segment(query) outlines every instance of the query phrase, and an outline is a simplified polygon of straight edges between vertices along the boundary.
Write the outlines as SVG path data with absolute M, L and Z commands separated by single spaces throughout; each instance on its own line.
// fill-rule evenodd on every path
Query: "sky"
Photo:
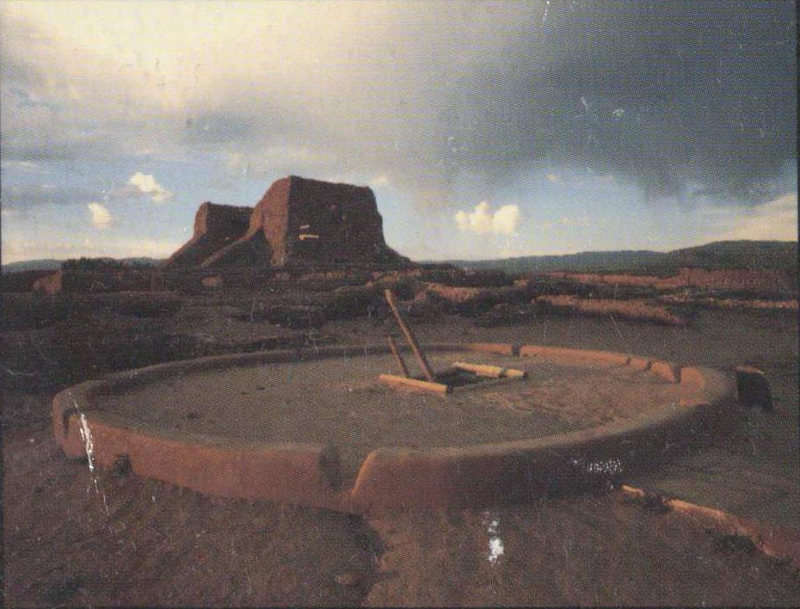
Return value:
M 40 258 L 168 256 L 191 236 L 194 213 L 202 202 L 254 206 L 274 180 L 290 175 L 370 186 L 375 192 L 388 244 L 414 260 L 477 259 L 621 249 L 667 250 L 727 239 L 797 239 L 796 18 L 795 1 L 532 0 L 524 2 L 209 2 L 0 0 L 0 136 L 3 263 Z

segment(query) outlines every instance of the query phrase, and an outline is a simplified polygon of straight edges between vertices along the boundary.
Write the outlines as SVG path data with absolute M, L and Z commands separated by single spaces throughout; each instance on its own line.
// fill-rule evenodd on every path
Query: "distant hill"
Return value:
M 62 261 L 53 259 L 36 259 L 38 260 L 21 261 L 2 265 L 2 270 L 4 273 L 26 271 L 55 270 L 59 269 Z
M 24 271 L 39 270 L 60 270 L 63 260 L 47 259 L 36 259 L 38 260 L 21 261 L 2 265 L 2 273 L 12 273 Z M 118 260 L 128 266 L 155 266 L 163 260 L 146 257 L 129 257 Z
M 798 243 L 794 241 L 750 241 L 742 240 L 714 242 L 705 245 L 664 252 L 634 250 L 587 252 L 565 255 L 531 256 L 490 260 L 469 261 L 461 260 L 436 261 L 470 269 L 498 269 L 511 273 L 521 273 L 559 271 L 586 272 L 622 272 L 663 275 L 674 274 L 681 267 L 697 267 L 711 269 L 797 269 Z M 59 270 L 62 260 L 42 259 L 11 263 L 1 267 L 4 273 L 32 270 Z M 122 263 L 131 266 L 155 266 L 163 260 L 145 257 L 121 258 Z
M 664 252 L 637 250 L 587 252 L 565 255 L 533 256 L 477 261 L 451 260 L 447 262 L 458 267 L 476 269 L 498 269 L 511 273 L 545 272 L 553 271 L 590 272 L 628 272 L 644 274 L 667 275 L 673 274 L 681 267 L 697 267 L 709 269 L 786 269 L 797 268 L 798 243 L 785 241 L 742 241 L 713 242 L 705 245 Z

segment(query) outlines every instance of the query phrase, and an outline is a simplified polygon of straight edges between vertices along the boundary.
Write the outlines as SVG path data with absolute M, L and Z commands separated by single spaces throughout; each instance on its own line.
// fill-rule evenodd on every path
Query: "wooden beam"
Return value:
M 433 383 L 435 378 L 431 369 L 411 330 L 406 324 L 401 315 L 395 301 L 393 293 L 390 289 L 385 289 L 385 298 L 399 326 L 411 348 L 421 368 L 424 375 L 429 382 Z
M 457 369 L 475 373 L 478 376 L 492 378 L 499 378 L 503 376 L 504 369 L 502 367 L 489 365 L 467 363 L 465 362 L 455 362 L 451 365 Z
M 467 362 L 454 362 L 452 367 L 474 373 L 479 376 L 491 378 L 521 378 L 523 379 L 527 377 L 527 373 L 521 370 L 490 365 L 466 363 Z
M 387 338 L 389 345 L 390 349 L 392 353 L 399 365 L 403 373 L 404 377 L 408 378 L 410 376 L 406 365 L 400 353 L 392 336 L 387 333 Z
M 511 378 L 526 379 L 528 375 L 526 371 L 510 368 L 505 368 L 503 376 L 507 378 Z
M 396 389 L 402 389 L 432 393 L 440 395 L 446 395 L 452 391 L 451 387 L 445 384 L 420 380 L 419 379 L 409 378 L 386 374 L 380 374 L 379 377 L 380 382 Z

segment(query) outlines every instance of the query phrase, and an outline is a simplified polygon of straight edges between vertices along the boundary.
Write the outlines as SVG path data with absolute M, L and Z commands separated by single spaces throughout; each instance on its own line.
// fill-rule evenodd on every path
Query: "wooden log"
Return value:
M 410 328 L 406 324 L 401 315 L 394 299 L 394 295 L 390 289 L 385 289 L 385 298 L 399 326 L 411 348 L 414 355 L 419 363 L 424 375 L 429 382 L 434 382 L 434 375 Z
M 475 373 L 477 376 L 493 378 L 499 378 L 503 376 L 504 369 L 502 367 L 482 364 L 475 364 L 463 362 L 455 362 L 451 365 L 457 369 Z
M 379 381 L 395 389 L 403 389 L 415 391 L 422 391 L 442 395 L 448 394 L 452 391 L 451 387 L 445 384 L 425 381 L 417 379 L 385 374 L 379 374 Z
M 408 378 L 410 376 L 406 365 L 400 353 L 392 336 L 387 334 L 387 338 L 389 345 L 390 349 L 392 353 L 399 365 L 403 373 L 404 377 Z
M 521 370 L 490 365 L 466 363 L 467 362 L 455 362 L 452 367 L 462 370 L 473 372 L 479 376 L 491 378 L 518 378 L 523 379 L 527 377 L 527 373 Z

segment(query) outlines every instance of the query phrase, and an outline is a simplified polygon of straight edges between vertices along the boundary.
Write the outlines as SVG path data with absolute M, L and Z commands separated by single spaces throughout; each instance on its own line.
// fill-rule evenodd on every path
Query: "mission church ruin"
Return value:
M 386 266 L 409 266 L 410 261 L 393 250 L 385 242 L 382 223 L 373 191 L 367 187 L 320 181 L 291 175 L 274 182 L 254 208 L 203 203 L 196 213 L 193 237 L 161 265 L 164 269 L 229 267 L 234 266 L 267 266 L 271 268 L 284 268 L 293 264 L 306 265 L 352 264 Z

